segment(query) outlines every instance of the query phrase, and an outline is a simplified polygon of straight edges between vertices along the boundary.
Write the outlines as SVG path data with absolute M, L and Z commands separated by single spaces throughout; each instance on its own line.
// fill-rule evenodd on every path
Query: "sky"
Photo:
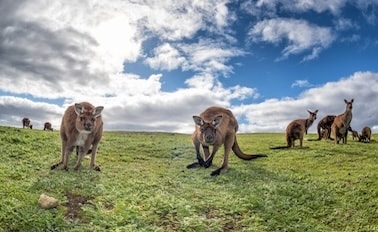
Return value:
M 323 116 L 342 114 L 345 109 L 344 99 L 349 101 L 354 98 L 352 128 L 360 132 L 365 125 L 371 127 L 374 133 L 378 133 L 378 1 L 356 0 L 229 0 L 159 0 L 89 0 L 73 1 L 57 0 L 53 1 L 37 0 L 0 0 L 0 125 L 22 127 L 22 117 L 29 117 L 34 129 L 43 129 L 44 122 L 51 122 L 54 129 L 59 129 L 63 113 L 67 107 L 77 102 L 87 101 L 96 106 L 104 106 L 103 117 L 105 130 L 140 131 L 154 131 L 190 133 L 194 130 L 193 115 L 198 115 L 210 106 L 220 106 L 230 109 L 238 120 L 240 133 L 277 132 L 284 133 L 286 127 L 292 120 L 308 117 L 307 110 L 319 110 L 317 119 L 308 132 L 315 132 L 317 123 Z

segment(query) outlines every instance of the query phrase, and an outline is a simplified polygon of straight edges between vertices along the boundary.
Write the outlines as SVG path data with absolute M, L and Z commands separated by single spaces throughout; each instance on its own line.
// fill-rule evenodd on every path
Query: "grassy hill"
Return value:
M 250 161 L 239 160 L 234 154 L 230 156 L 229 171 L 217 177 L 210 177 L 211 171 L 221 164 L 223 148 L 218 152 L 210 169 L 186 169 L 186 165 L 196 161 L 190 135 L 166 133 L 106 132 L 101 142 L 97 160 L 103 172 L 97 172 L 89 169 L 89 160 L 85 158 L 79 171 L 73 171 L 76 154 L 71 155 L 68 172 L 59 169 L 51 171 L 49 166 L 60 160 L 60 133 L 4 127 L 0 128 L 0 231 L 378 231 L 378 142 L 360 143 L 350 138 L 347 145 L 334 145 L 329 141 L 303 141 L 307 149 L 269 150 L 270 146 L 285 145 L 284 134 L 238 134 L 239 146 L 247 153 L 265 153 L 268 157 Z M 59 207 L 48 210 L 40 208 L 37 203 L 41 192 L 56 198 L 60 201 Z M 317 135 L 309 134 L 305 139 L 314 139 Z

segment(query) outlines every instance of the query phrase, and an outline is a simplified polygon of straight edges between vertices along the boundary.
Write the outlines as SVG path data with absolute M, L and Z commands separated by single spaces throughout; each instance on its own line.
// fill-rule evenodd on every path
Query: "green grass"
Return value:
M 266 153 L 269 157 L 246 162 L 230 155 L 229 170 L 217 177 L 211 177 L 209 173 L 221 164 L 223 148 L 215 157 L 213 166 L 207 169 L 186 169 L 186 165 L 196 161 L 190 135 L 163 133 L 105 132 L 101 142 L 97 160 L 103 172 L 97 172 L 89 169 L 89 160 L 85 158 L 79 171 L 73 170 L 76 155 L 71 155 L 68 172 L 59 169 L 51 171 L 49 166 L 60 160 L 60 133 L 4 127 L 0 127 L 0 227 L 0 231 L 378 231 L 378 142 L 360 143 L 350 139 L 347 145 L 337 145 L 324 141 L 303 141 L 307 149 L 269 150 L 270 146 L 285 145 L 284 134 L 239 134 L 238 139 L 240 147 L 247 153 Z M 40 193 L 45 193 L 60 200 L 60 206 L 49 210 L 41 209 L 37 204 Z M 312 140 L 317 135 L 309 134 L 305 137 Z

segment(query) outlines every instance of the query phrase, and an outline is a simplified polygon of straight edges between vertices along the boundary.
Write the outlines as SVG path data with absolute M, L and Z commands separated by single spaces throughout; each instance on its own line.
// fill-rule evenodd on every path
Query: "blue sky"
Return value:
M 283 132 L 288 123 L 294 119 L 307 117 L 307 110 L 319 109 L 318 118 L 309 132 L 314 132 L 318 119 L 329 114 L 341 114 L 345 109 L 344 100 L 355 99 L 352 127 L 360 132 L 363 126 L 370 126 L 374 132 L 378 132 L 378 123 L 376 103 L 378 96 L 378 2 L 363 0 L 286 0 L 234 1 L 220 0 L 198 1 L 111 1 L 83 1 L 77 2 L 55 1 L 47 6 L 43 0 L 19 1 L 4 0 L 0 4 L 0 13 L 2 17 L 0 24 L 0 125 L 21 126 L 22 117 L 29 117 L 36 128 L 42 128 L 45 121 L 51 122 L 55 128 L 59 128 L 61 117 L 66 107 L 76 102 L 86 101 L 106 107 L 103 113 L 106 130 L 168 131 L 190 133 L 194 127 L 192 115 L 198 114 L 210 106 L 217 105 L 232 109 L 240 123 L 240 132 Z

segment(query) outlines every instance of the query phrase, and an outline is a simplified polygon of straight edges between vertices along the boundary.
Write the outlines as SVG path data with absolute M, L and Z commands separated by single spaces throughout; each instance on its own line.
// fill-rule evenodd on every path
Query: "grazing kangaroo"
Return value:
M 81 102 L 68 107 L 63 116 L 60 131 L 62 142 L 62 154 L 60 162 L 51 166 L 52 170 L 62 164 L 62 170 L 68 170 L 67 166 L 69 157 L 73 150 L 78 146 L 79 155 L 74 168 L 76 171 L 80 167 L 82 158 L 86 155 L 89 149 L 92 149 L 90 167 L 97 171 L 100 171 L 100 167 L 95 164 L 97 148 L 102 136 L 103 128 L 103 123 L 101 113 L 104 107 L 102 106 L 95 107 L 91 104 L 87 102 Z
M 273 147 L 269 149 L 279 149 L 290 148 L 295 146 L 294 142 L 298 139 L 300 140 L 300 148 L 302 148 L 303 142 L 303 138 L 305 133 L 307 134 L 308 129 L 313 123 L 316 119 L 316 117 L 318 110 L 316 110 L 313 112 L 307 110 L 310 116 L 306 119 L 297 119 L 293 121 L 287 126 L 286 131 L 286 136 L 287 146 L 283 146 Z
M 48 130 L 53 131 L 52 124 L 49 122 L 45 122 L 44 125 L 44 129 L 42 130 Z
M 323 138 L 327 140 L 327 139 L 331 139 L 330 134 L 331 136 L 330 130 L 331 132 L 331 126 L 336 116 L 337 115 L 326 115 L 325 117 L 320 120 L 317 126 L 318 138 L 317 140 L 321 140 Z M 328 133 L 327 137 L 323 137 L 321 133 L 321 129 L 326 130 L 328 130 Z
M 360 138 L 359 136 L 359 141 L 362 142 L 360 141 L 370 142 L 371 140 L 371 128 L 366 126 L 366 128 L 365 126 L 362 130 Z
M 348 129 L 352 120 L 352 111 L 353 103 L 354 99 L 351 99 L 351 101 L 347 101 L 345 98 L 344 101 L 346 103 L 346 107 L 345 112 L 339 115 L 337 115 L 331 127 L 332 134 L 334 135 L 334 144 L 338 144 L 340 139 L 343 139 L 343 143 L 347 145 L 347 139 Z
M 26 128 L 24 127 L 32 129 L 32 125 L 30 124 L 31 122 L 29 118 L 23 118 L 22 120 L 23 128 Z
M 348 131 L 352 132 L 352 138 L 354 141 L 355 137 L 357 141 L 358 139 L 359 141 L 360 137 L 357 131 L 353 130 L 350 126 L 348 129 Z
M 236 135 L 238 128 L 238 123 L 231 111 L 220 107 L 212 107 L 208 108 L 198 116 L 192 116 L 195 123 L 195 130 L 192 136 L 192 138 L 196 153 L 196 157 L 198 161 L 187 166 L 187 168 L 192 168 L 203 167 L 207 168 L 211 166 L 214 157 L 219 148 L 224 144 L 224 158 L 221 167 L 212 172 L 210 176 L 217 176 L 223 171 L 227 170 L 229 154 L 232 149 L 236 156 L 244 160 L 249 160 L 261 157 L 267 157 L 266 155 L 260 154 L 254 154 L 248 155 L 242 152 L 237 142 Z M 204 154 L 204 159 L 202 156 L 200 150 L 200 146 L 202 146 Z M 209 146 L 213 146 L 212 153 L 209 152 Z

